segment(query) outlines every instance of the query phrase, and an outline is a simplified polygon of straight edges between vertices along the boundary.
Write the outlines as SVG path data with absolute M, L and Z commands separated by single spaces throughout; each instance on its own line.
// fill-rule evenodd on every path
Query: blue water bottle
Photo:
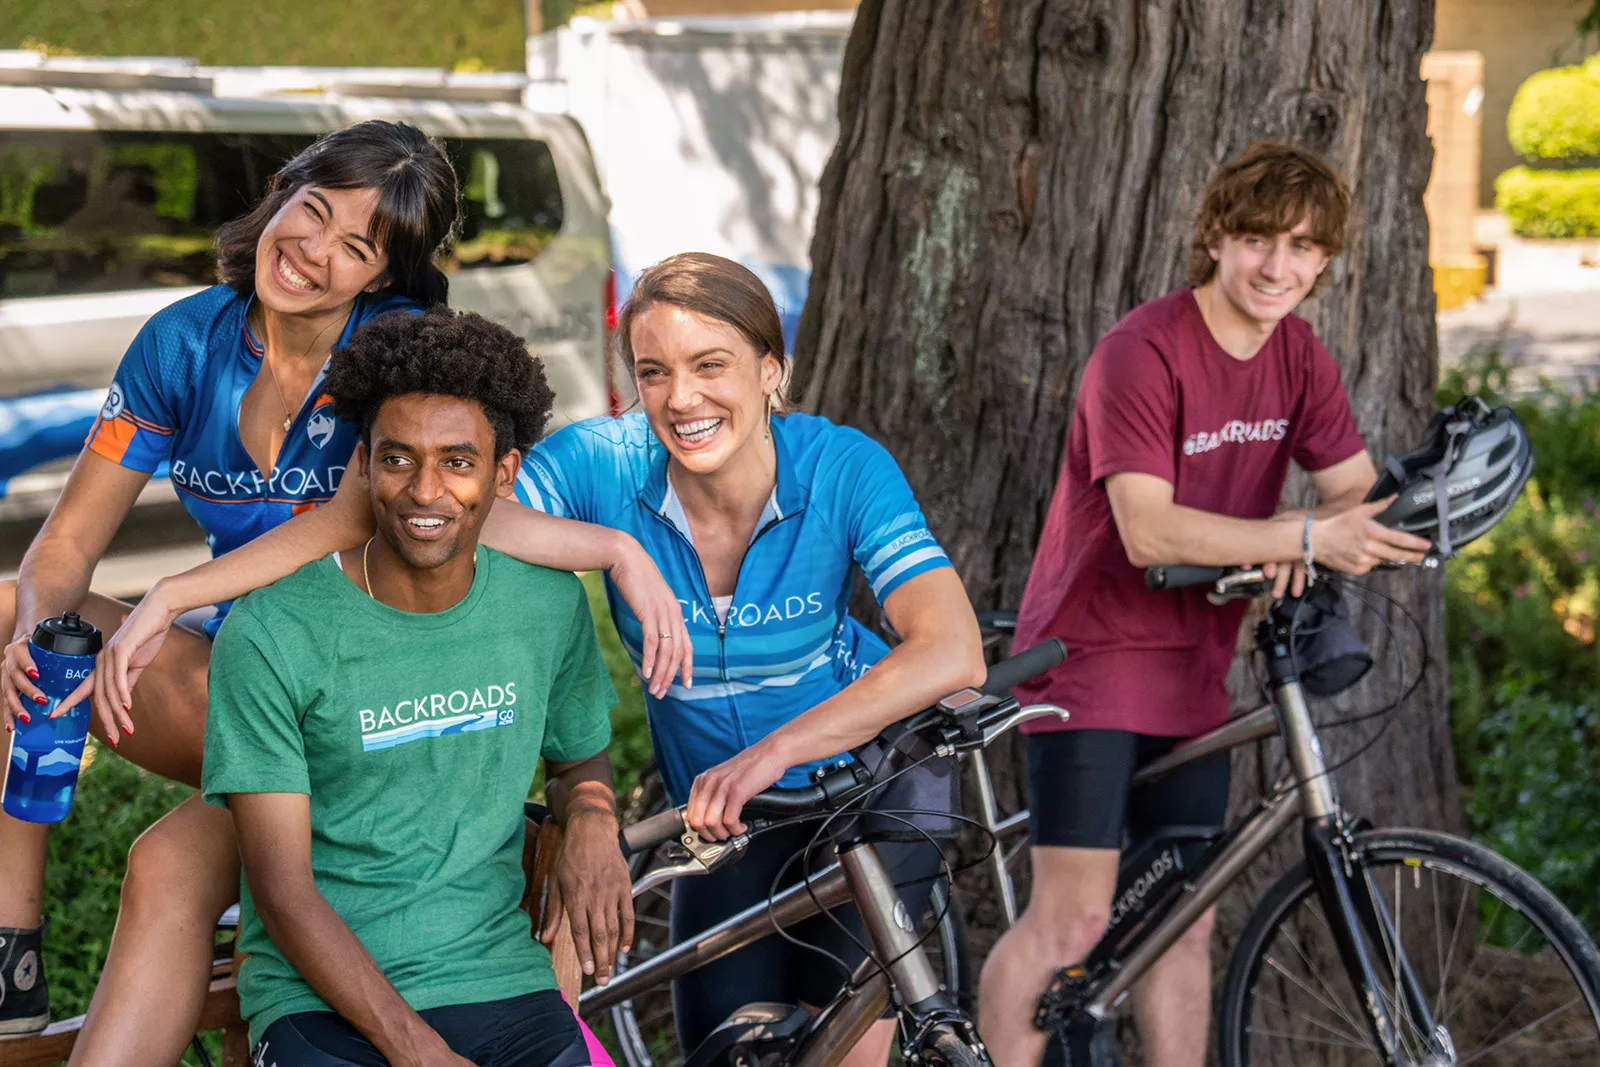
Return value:
M 59 618 L 45 619 L 33 631 L 29 650 L 39 675 L 36 684 L 49 702 L 30 712 L 30 723 L 15 721 L 1 805 L 6 813 L 20 820 L 38 823 L 56 823 L 66 818 L 73 798 L 91 714 L 91 702 L 87 697 L 57 719 L 48 716 L 92 671 L 103 641 L 99 630 L 70 611 Z

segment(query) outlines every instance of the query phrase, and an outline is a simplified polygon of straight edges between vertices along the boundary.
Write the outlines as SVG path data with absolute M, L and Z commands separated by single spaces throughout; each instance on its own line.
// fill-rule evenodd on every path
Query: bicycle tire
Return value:
M 612 1007 L 608 1014 L 625 1067 L 681 1067 L 684 1057 L 673 1028 L 670 988 L 660 987 Z M 969 954 L 962 911 L 943 879 L 933 886 L 930 915 L 939 916 L 935 965 L 943 984 L 965 1008 L 973 1002 Z M 668 948 L 669 884 L 635 899 L 635 940 L 630 954 L 620 957 L 615 973 L 622 974 L 630 961 L 641 962 Z M 629 824 L 663 810 L 669 801 L 653 765 L 647 765 L 624 813 Z M 635 881 L 659 862 L 666 845 L 649 853 L 630 858 L 630 875 Z
M 992 1067 L 992 1061 L 987 1055 L 972 1048 L 966 1040 L 949 1027 L 941 1024 L 922 1043 L 922 1061 L 932 1067 Z
M 1530 875 L 1487 848 L 1446 834 L 1414 829 L 1371 830 L 1356 835 L 1351 858 L 1394 919 L 1407 962 L 1429 1000 L 1431 1017 L 1448 1033 L 1461 1062 L 1488 1067 L 1516 1064 L 1564 1067 L 1600 1062 L 1600 961 L 1593 943 L 1568 910 Z M 1383 1061 L 1359 1011 L 1340 1008 L 1357 1004 L 1354 987 L 1331 948 L 1331 933 L 1306 863 L 1291 869 L 1266 893 L 1245 926 L 1229 964 L 1217 1023 L 1222 1067 L 1276 1067 L 1278 1063 L 1371 1064 Z M 1380 990 L 1400 1031 L 1400 1040 L 1420 1050 L 1425 1038 L 1398 996 L 1398 975 L 1394 987 Z M 1308 951 L 1294 940 L 1302 922 L 1314 929 L 1320 919 L 1324 942 Z M 1426 881 L 1430 891 L 1443 890 L 1445 909 L 1435 897 L 1431 914 L 1435 944 L 1426 946 L 1429 911 L 1419 901 Z M 1302 981 L 1295 973 L 1303 966 L 1314 971 L 1319 957 L 1333 980 Z M 1510 964 L 1517 968 L 1517 985 L 1488 981 Z M 1536 953 L 1519 951 L 1533 933 L 1547 946 Z M 1468 1009 L 1453 1015 L 1447 996 L 1460 993 Z M 1517 942 L 1509 947 L 1496 943 L 1520 928 Z M 1482 972 L 1453 979 L 1458 961 L 1462 970 Z M 1420 1053 L 1411 1062 L 1439 1062 Z M 1437 943 L 1448 924 L 1448 943 Z M 1375 960 L 1391 958 L 1376 948 Z

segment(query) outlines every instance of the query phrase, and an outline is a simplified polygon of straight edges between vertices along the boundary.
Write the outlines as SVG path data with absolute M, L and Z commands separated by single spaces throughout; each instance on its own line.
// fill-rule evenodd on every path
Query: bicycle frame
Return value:
M 837 861 L 766 902 L 757 904 L 623 973 L 606 986 L 597 986 L 580 995 L 579 1011 L 587 1017 L 668 982 L 769 935 L 848 902 L 856 903 L 876 956 L 890 961 L 880 968 L 871 958 L 861 963 L 848 986 L 816 1015 L 800 1038 L 789 1062 L 795 1067 L 835 1067 L 882 1015 L 891 998 L 891 983 L 903 1016 L 917 1029 L 952 1014 L 955 1005 L 942 988 L 876 848 L 870 842 L 850 841 L 837 845 Z M 692 874 L 689 869 L 678 869 L 673 878 Z
M 1446 1051 L 1449 1038 L 1433 1025 L 1431 1008 L 1399 944 L 1393 921 L 1371 886 L 1349 864 L 1349 827 L 1339 803 L 1298 678 L 1293 673 L 1287 646 L 1287 631 L 1267 620 L 1258 631 L 1258 644 L 1267 651 L 1274 702 L 1236 719 L 1146 765 L 1133 776 L 1132 785 L 1142 785 L 1200 758 L 1279 734 L 1283 739 L 1291 770 L 1246 821 L 1229 831 L 1189 878 L 1155 906 L 1154 915 L 1132 931 L 1123 947 L 1110 944 L 1113 931 L 1090 952 L 1079 974 L 1085 981 L 1075 1009 L 1097 1021 L 1106 1017 L 1152 966 L 1278 836 L 1300 821 L 1306 855 L 1347 973 L 1351 976 L 1374 1040 L 1393 1063 L 1397 1042 L 1393 1012 L 1403 1009 Z M 1391 1004 L 1378 992 L 1383 988 L 1369 943 L 1384 954 L 1384 963 L 1402 979 L 1403 1004 Z

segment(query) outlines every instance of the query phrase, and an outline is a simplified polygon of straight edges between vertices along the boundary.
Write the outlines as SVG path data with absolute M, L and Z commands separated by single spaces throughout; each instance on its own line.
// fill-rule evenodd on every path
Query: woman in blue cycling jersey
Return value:
M 985 676 L 977 625 L 958 576 L 928 530 L 910 488 L 888 452 L 860 432 L 805 414 L 783 414 L 788 365 L 778 314 L 768 293 L 753 273 L 721 257 L 689 253 L 666 260 L 641 275 L 618 323 L 621 354 L 637 382 L 643 411 L 619 418 L 586 420 L 553 434 L 525 458 L 517 495 L 536 509 L 624 530 L 646 547 L 682 604 L 698 669 L 693 686 L 652 684 L 647 699 L 653 744 L 669 793 L 699 832 L 717 840 L 742 830 L 741 809 L 751 796 L 776 783 L 801 784 L 811 769 L 874 737 L 884 727 Z M 751 1001 L 824 1004 L 843 983 L 835 964 L 773 936 L 676 982 L 677 1022 L 684 1047 L 691 1048 L 731 1011 Z M 188 599 L 237 594 L 370 536 L 366 512 L 335 503 L 209 565 L 210 581 L 191 584 Z M 810 838 L 809 831 L 757 837 L 745 859 L 723 873 L 674 883 L 673 936 L 685 937 L 766 897 L 778 868 Z M 860 567 L 902 641 L 892 652 L 846 614 L 855 568 Z M 649 665 L 655 643 L 681 641 L 631 610 L 608 581 L 614 621 L 634 661 Z M 920 880 L 923 900 L 938 863 L 931 845 L 899 842 L 883 846 L 899 883 Z M 822 916 L 798 934 L 852 963 L 859 951 Z M 858 1047 L 851 1062 L 882 1065 L 893 1031 L 883 1022 Z M 124 659 L 160 629 L 134 624 L 114 641 Z M 507 529 L 532 521 L 529 508 L 496 508 Z
M 441 147 L 412 126 L 372 121 L 324 136 L 274 174 L 258 207 L 218 231 L 220 285 L 178 301 L 151 318 L 131 344 L 66 487 L 24 558 L 16 581 L 0 583 L 0 626 L 9 641 L 0 670 L 0 718 L 8 731 L 44 702 L 27 648 L 30 631 L 42 619 L 73 610 L 109 634 L 129 616 L 129 605 L 89 592 L 90 577 L 113 535 L 158 464 L 169 462 L 172 485 L 219 557 L 334 495 L 356 441 L 356 429 L 334 419 L 318 384 L 329 350 L 374 316 L 443 303 L 448 283 L 432 259 L 454 230 L 458 206 L 457 179 Z M 73 1061 L 175 1062 L 186 1044 L 205 994 L 214 922 L 238 891 L 238 862 L 229 815 L 192 799 L 165 817 L 134 847 L 110 958 Z M 160 585 L 144 600 L 144 615 L 162 617 L 163 638 L 144 643 L 118 676 L 123 688 L 98 700 L 95 734 L 133 762 L 172 779 L 198 785 L 203 743 L 210 641 L 233 592 L 203 601 L 222 605 L 200 632 L 177 627 Z M 640 547 L 611 530 L 542 518 L 538 532 L 519 524 L 524 558 L 567 569 L 620 565 L 629 597 L 671 633 L 680 613 Z M 43 874 L 48 828 L 0 815 L 0 958 L 37 961 L 41 953 Z M 0 975 L 0 1034 L 32 1032 L 48 1022 L 48 1000 L 40 966 Z

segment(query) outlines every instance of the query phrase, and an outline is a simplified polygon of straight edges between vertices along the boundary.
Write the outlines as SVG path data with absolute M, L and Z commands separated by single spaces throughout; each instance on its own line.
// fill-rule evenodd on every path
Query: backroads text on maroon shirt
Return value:
M 1055 704 L 1070 710 L 1070 723 L 1039 719 L 1025 729 L 1115 729 L 1168 737 L 1193 737 L 1223 723 L 1230 715 L 1226 679 L 1247 601 L 1212 606 L 1201 587 L 1155 592 L 1145 589 L 1142 571 L 1129 562 L 1112 514 L 1104 479 L 1118 473 L 1144 473 L 1172 484 L 1175 504 L 1245 519 L 1268 519 L 1278 508 L 1290 459 L 1311 472 L 1343 462 L 1364 448 L 1336 365 L 1307 322 L 1292 315 L 1281 321 L 1259 353 L 1245 362 L 1230 357 L 1213 339 L 1188 286 L 1135 308 L 1104 336 L 1091 355 L 1078 390 L 1065 456 L 1020 608 L 1014 647 L 1021 649 L 1055 636 L 1067 645 L 1068 657 L 1058 668 L 1016 689 L 1020 700 Z

